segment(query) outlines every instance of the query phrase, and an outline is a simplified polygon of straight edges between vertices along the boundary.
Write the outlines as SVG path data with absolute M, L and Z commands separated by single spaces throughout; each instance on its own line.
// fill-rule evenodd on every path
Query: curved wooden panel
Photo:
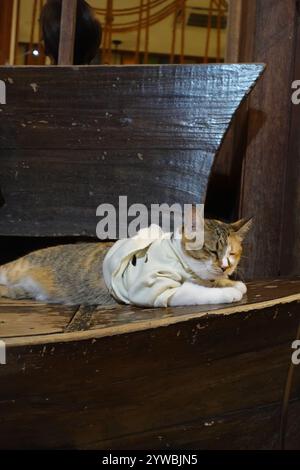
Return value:
M 112 306 L 74 309 L 28 302 L 0 302 L 0 335 L 7 345 L 7 364 L 0 367 L 0 422 L 3 429 L 0 444 L 1 449 L 13 448 L 170 449 L 280 449 L 280 422 L 283 393 L 291 360 L 291 345 L 296 336 L 299 320 L 300 280 L 282 281 L 250 283 L 248 293 L 244 301 L 235 305 L 194 307 L 171 309 L 140 309 L 118 305 Z M 288 445 L 299 448 L 297 418 L 298 403 L 294 400 L 289 410 Z
M 4 203 L 0 210 L 0 235 L 50 236 L 55 235 L 95 235 L 96 209 L 100 203 L 111 203 L 117 206 L 119 195 L 128 195 L 128 204 L 143 203 L 148 206 L 152 203 L 203 203 L 212 165 L 234 114 L 261 74 L 265 66 L 252 65 L 155 66 L 107 67 L 52 67 L 0 68 L 0 78 L 7 83 L 7 105 L 0 108 L 0 185 Z

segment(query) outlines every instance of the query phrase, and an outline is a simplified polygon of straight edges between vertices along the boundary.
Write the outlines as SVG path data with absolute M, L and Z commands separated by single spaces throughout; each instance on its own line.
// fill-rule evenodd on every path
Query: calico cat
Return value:
M 15 299 L 33 299 L 48 303 L 57 303 L 69 305 L 101 305 L 109 303 L 112 295 L 118 302 L 143 306 L 175 306 L 228 303 L 240 301 L 247 290 L 245 284 L 227 278 L 234 273 L 240 260 L 242 252 L 242 243 L 251 225 L 251 221 L 241 220 L 230 225 L 216 220 L 205 220 L 205 243 L 200 249 L 187 250 L 186 232 L 184 227 L 180 238 L 165 233 L 161 239 L 141 244 L 135 239 L 121 240 L 115 243 L 83 243 L 46 248 L 29 254 L 15 261 L 0 267 L 0 297 Z

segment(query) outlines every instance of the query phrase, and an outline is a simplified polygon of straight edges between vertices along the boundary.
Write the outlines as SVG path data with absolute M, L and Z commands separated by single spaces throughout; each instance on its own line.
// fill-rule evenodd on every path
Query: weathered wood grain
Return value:
M 286 152 L 287 161 L 286 182 L 285 199 L 284 204 L 282 225 L 281 262 L 280 269 L 283 276 L 288 275 L 297 275 L 300 271 L 300 239 L 299 235 L 300 231 L 299 210 L 300 212 L 300 192 L 299 188 L 300 174 L 300 161 L 299 157 L 300 153 L 299 133 L 300 117 L 300 105 L 292 105 L 290 113 L 290 123 L 289 146 Z M 294 58 L 294 68 L 292 76 L 291 83 L 295 80 L 299 80 L 300 74 L 300 26 L 299 3 L 298 5 L 298 12 L 295 23 L 296 33 L 295 37 Z M 291 93 L 296 90 L 291 89 Z
M 0 52 L 0 65 L 4 64 L 9 63 L 10 58 L 11 36 L 12 27 L 13 9 L 13 3 L 9 0 L 1 0 L 0 3 L 1 12 L 0 21 L 0 45 L 1 43 Z
M 107 307 L 102 309 L 103 319 L 99 309 L 78 310 L 62 333 L 18 338 L 7 338 L 7 365 L 0 367 L 0 427 L 5 429 L 0 442 L 0 448 L 57 448 L 134 449 L 144 448 L 163 449 L 169 448 L 208 449 L 276 449 L 280 447 L 279 437 L 282 399 L 291 358 L 291 343 L 295 339 L 300 321 L 299 306 L 299 280 L 289 282 L 253 283 L 249 288 L 248 304 L 223 307 L 211 311 L 204 306 L 202 310 L 189 309 L 190 317 L 183 315 L 182 309 L 164 309 L 146 310 Z M 142 314 L 146 316 L 148 325 L 139 331 Z M 131 323 L 131 330 L 117 328 Z
M 74 62 L 74 50 L 75 42 L 76 22 L 77 0 L 62 0 L 61 20 L 60 31 L 59 55 L 58 62 L 59 65 L 72 65 Z
M 300 422 L 299 418 L 300 414 L 300 400 L 298 399 L 290 402 L 288 412 L 287 426 L 285 440 L 285 450 L 299 450 L 300 446 Z M 299 398 L 299 392 L 298 395 Z
M 46 336 L 33 332 L 30 338 L 27 334 L 27 326 L 25 326 L 24 334 L 26 338 L 22 340 L 22 334 L 17 335 L 17 338 L 5 336 L 5 327 L 3 327 L 1 337 L 5 339 L 9 345 L 44 344 L 59 341 L 67 341 L 87 339 L 114 335 L 130 333 L 169 326 L 198 318 L 205 318 L 209 315 L 218 317 L 239 314 L 246 316 L 253 311 L 258 311 L 268 308 L 275 308 L 275 315 L 280 305 L 290 304 L 294 302 L 300 301 L 300 279 L 291 280 L 276 280 L 269 282 L 254 282 L 248 284 L 248 292 L 241 302 L 229 305 L 207 305 L 192 307 L 166 308 L 161 309 L 157 308 L 137 308 L 130 306 L 119 305 L 112 298 L 110 304 L 92 307 L 86 307 L 82 306 L 75 309 L 73 316 L 59 335 L 49 335 L 46 331 Z M 50 314 L 57 312 L 61 313 L 69 309 L 59 305 L 51 306 L 36 302 L 25 302 L 1 300 L 0 305 L 0 320 L 2 313 L 5 317 L 8 308 L 14 315 L 12 319 L 19 321 L 18 314 L 23 318 L 23 312 L 33 313 L 35 317 L 34 322 L 41 323 L 46 311 Z M 27 325 L 32 327 L 33 321 L 29 315 Z M 13 320 L 9 325 L 9 330 L 13 329 Z M 42 317 L 37 321 L 39 312 Z M 52 321 L 55 325 L 55 315 Z
M 280 274 L 291 275 L 299 272 L 299 263 L 295 261 L 288 265 L 285 258 L 291 259 L 291 251 L 299 253 L 295 239 L 294 223 L 284 229 L 284 225 L 297 213 L 297 209 L 293 209 L 291 195 L 295 193 L 294 184 L 299 174 L 297 161 L 289 168 L 289 178 L 286 178 L 288 165 L 288 150 L 290 134 L 290 117 L 293 106 L 291 102 L 291 85 L 293 78 L 295 57 L 299 55 L 297 51 L 297 3 L 293 0 L 244 0 L 249 13 L 244 15 L 245 23 L 242 37 L 243 45 L 240 57 L 241 61 L 264 61 L 267 65 L 266 72 L 249 101 L 247 149 L 244 164 L 240 203 L 241 215 L 255 217 L 254 227 L 249 236 L 246 255 L 243 265 L 246 279 L 271 278 Z M 293 133 L 298 135 L 298 125 Z M 293 180 L 290 171 L 294 174 Z M 298 264 L 298 270 L 294 268 Z M 288 211 L 290 216 L 285 215 Z
M 42 305 L 38 302 L 22 301 L 15 302 L 15 301 L 1 299 L 0 306 L 0 338 L 19 337 L 38 335 L 60 333 L 64 331 L 77 309 L 76 307 L 67 307 L 59 305 Z
M 39 68 L 0 68 L 0 78 L 7 82 L 7 105 L 2 107 L 0 115 L 0 186 L 5 204 L 0 208 L 0 235 L 52 236 L 57 235 L 95 235 L 96 220 L 95 213 L 98 205 L 105 202 L 116 205 L 118 195 L 127 195 L 130 203 L 189 203 L 204 202 L 207 184 L 212 165 L 234 114 L 261 74 L 264 65 L 248 65 L 166 66 Z
M 280 405 L 272 405 L 252 410 L 247 410 L 240 412 L 226 415 L 214 416 L 208 419 L 196 420 L 182 424 L 149 431 L 144 433 L 132 434 L 115 439 L 102 442 L 96 441 L 86 446 L 85 449 L 93 449 L 98 448 L 102 450 L 110 449 L 115 450 L 126 450 L 131 449 L 144 450 L 146 442 L 149 449 L 158 450 L 184 449 L 191 450 L 230 450 L 234 449 L 243 450 L 277 450 L 280 448 L 279 444 L 278 425 L 280 418 Z

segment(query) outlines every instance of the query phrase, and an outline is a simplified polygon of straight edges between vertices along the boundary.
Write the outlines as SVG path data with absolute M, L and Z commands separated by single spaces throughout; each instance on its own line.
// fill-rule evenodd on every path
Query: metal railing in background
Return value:
M 102 54 L 102 63 L 110 65 L 113 61 L 113 48 L 116 42 L 122 42 L 113 40 L 113 36 L 136 31 L 136 46 L 133 59 L 133 63 L 149 63 L 149 56 L 151 52 L 149 46 L 151 35 L 151 28 L 169 17 L 173 17 L 172 27 L 170 31 L 171 47 L 168 59 L 169 63 L 185 63 L 187 58 L 186 49 L 188 42 L 187 26 L 190 26 L 189 22 L 190 12 L 194 12 L 194 18 L 205 18 L 204 26 L 206 30 L 204 45 L 204 52 L 197 57 L 197 63 L 207 63 L 213 60 L 210 55 L 214 33 L 216 46 L 214 57 L 214 61 L 222 62 L 222 32 L 224 28 L 224 20 L 227 16 L 228 10 L 228 0 L 209 0 L 209 7 L 200 7 L 190 6 L 188 0 L 136 0 L 136 7 L 114 8 L 114 0 L 106 0 L 106 8 L 93 8 L 103 27 Z M 30 33 L 28 40 L 28 47 L 25 53 L 25 64 L 40 63 L 45 63 L 45 58 L 43 50 L 41 30 L 39 22 L 40 13 L 47 0 L 33 0 Z M 17 12 L 16 43 L 15 62 L 18 55 L 18 49 L 19 43 L 18 36 L 20 28 L 20 7 L 22 0 L 16 0 L 18 5 Z M 203 27 L 202 23 L 198 26 Z

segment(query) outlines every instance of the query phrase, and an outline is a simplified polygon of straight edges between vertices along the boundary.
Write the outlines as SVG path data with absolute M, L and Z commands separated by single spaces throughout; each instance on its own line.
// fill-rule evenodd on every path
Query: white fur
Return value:
M 230 257 L 231 247 L 232 246 L 228 245 L 225 253 L 221 263 L 221 267 L 224 269 L 227 269 L 229 266 L 229 264 L 233 264 L 234 263 L 234 259 L 233 260 L 231 259 L 235 257 Z
M 179 287 L 169 301 L 169 305 L 174 307 L 181 306 L 199 305 L 206 304 L 217 304 L 237 302 L 241 300 L 244 294 L 238 288 L 234 287 L 227 287 L 221 288 L 207 287 L 199 286 L 190 282 L 186 282 L 180 287 Z
M 247 292 L 247 288 L 246 285 L 242 282 L 240 281 L 236 281 L 234 287 L 241 291 L 244 296 Z
M 200 286 L 191 282 L 185 282 L 182 286 L 178 288 L 169 301 L 169 306 L 185 306 L 192 305 L 217 304 L 237 302 L 241 300 L 243 296 L 247 291 L 245 284 L 241 282 L 236 282 L 234 286 L 230 287 L 208 287 Z M 182 247 L 181 239 L 179 238 L 177 233 L 173 242 L 182 259 L 192 270 L 196 274 L 203 280 L 214 280 L 223 277 L 221 272 L 219 272 L 214 268 L 211 260 L 206 261 L 202 261 L 195 259 L 187 254 Z M 226 253 L 222 262 L 222 267 L 228 268 L 229 266 L 231 246 L 228 246 Z
M 19 282 L 12 287 L 18 288 L 22 288 L 27 292 L 32 295 L 33 298 L 40 301 L 46 301 L 47 297 L 44 292 L 41 288 L 39 284 L 33 280 L 30 276 L 26 276 L 28 277 L 25 277 Z
M 7 276 L 4 270 L 5 269 L 0 269 L 0 285 L 7 285 Z

